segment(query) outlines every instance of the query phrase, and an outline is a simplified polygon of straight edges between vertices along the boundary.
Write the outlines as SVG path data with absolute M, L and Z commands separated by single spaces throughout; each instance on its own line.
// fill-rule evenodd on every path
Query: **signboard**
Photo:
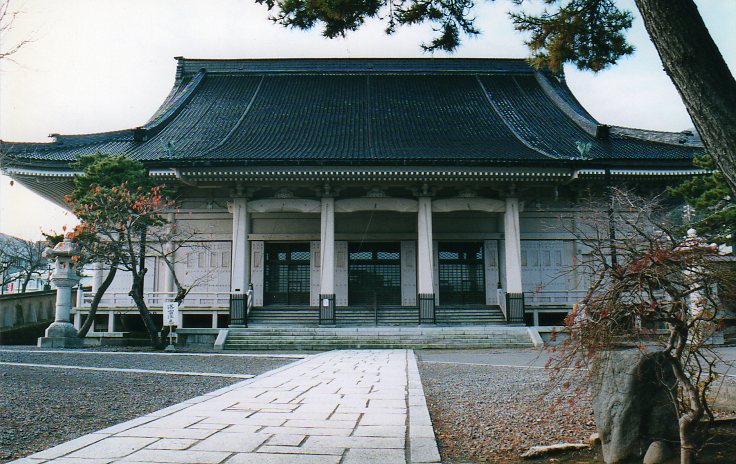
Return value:
M 177 302 L 165 302 L 163 307 L 164 325 L 171 326 L 178 326 L 178 317 L 179 313 L 178 308 L 179 306 Z

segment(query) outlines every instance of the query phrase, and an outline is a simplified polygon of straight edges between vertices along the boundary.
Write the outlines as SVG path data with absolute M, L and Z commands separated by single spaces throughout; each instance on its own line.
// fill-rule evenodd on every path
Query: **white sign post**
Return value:
M 174 327 L 178 326 L 179 312 L 179 303 L 171 301 L 173 302 L 164 302 L 163 310 L 163 314 L 164 324 L 165 325 L 170 327 L 169 336 L 169 345 L 165 349 L 165 351 L 175 351 L 175 347 L 173 343 L 174 331 Z

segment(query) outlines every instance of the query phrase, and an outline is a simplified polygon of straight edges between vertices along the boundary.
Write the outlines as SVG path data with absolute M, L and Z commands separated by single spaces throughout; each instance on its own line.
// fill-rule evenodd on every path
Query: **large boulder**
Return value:
M 604 461 L 609 464 L 639 462 L 651 443 L 655 441 L 672 442 L 678 440 L 678 415 L 673 399 L 676 392 L 676 380 L 662 352 L 643 352 L 637 348 L 608 351 L 601 353 L 593 378 L 593 408 L 597 427 L 600 434 Z

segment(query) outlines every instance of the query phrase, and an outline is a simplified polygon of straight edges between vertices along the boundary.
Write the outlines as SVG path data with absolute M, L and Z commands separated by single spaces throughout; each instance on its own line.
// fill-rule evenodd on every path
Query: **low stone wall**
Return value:
M 56 290 L 33 292 L 14 294 L 8 294 L 0 296 L 0 329 L 5 329 L 54 320 L 56 294 Z M 72 290 L 74 299 L 76 290 Z

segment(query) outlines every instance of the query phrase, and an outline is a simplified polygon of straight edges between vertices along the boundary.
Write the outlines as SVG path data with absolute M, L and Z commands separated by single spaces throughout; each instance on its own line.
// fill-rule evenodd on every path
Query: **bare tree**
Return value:
M 717 375 L 715 368 L 716 354 L 712 352 L 708 339 L 718 328 L 723 316 L 723 304 L 718 294 L 733 294 L 736 275 L 722 261 L 717 246 L 702 243 L 692 232 L 684 238 L 682 228 L 673 227 L 667 219 L 667 209 L 658 200 L 646 200 L 621 190 L 612 190 L 611 204 L 594 205 L 576 220 L 571 231 L 586 251 L 583 258 L 575 265 L 590 278 L 587 294 L 566 320 L 568 337 L 556 350 L 553 366 L 558 373 L 567 367 L 588 367 L 593 374 L 604 364 L 606 352 L 624 344 L 648 352 L 660 352 L 665 369 L 671 370 L 677 383 L 673 396 L 679 418 L 681 460 L 683 464 L 695 462 L 697 454 L 707 440 L 713 416 L 708 394 Z
M 41 256 L 45 246 L 45 242 L 33 242 L 3 235 L 0 239 L 0 277 L 2 280 L 2 286 L 14 281 L 20 281 L 20 289 L 21 293 L 25 293 L 28 285 L 32 278 L 37 275 L 41 275 L 47 267 L 47 260 Z
M 12 41 L 8 37 L 20 12 L 11 8 L 11 0 L 0 0 L 0 60 L 9 58 L 27 44 L 31 42 L 29 38 Z

